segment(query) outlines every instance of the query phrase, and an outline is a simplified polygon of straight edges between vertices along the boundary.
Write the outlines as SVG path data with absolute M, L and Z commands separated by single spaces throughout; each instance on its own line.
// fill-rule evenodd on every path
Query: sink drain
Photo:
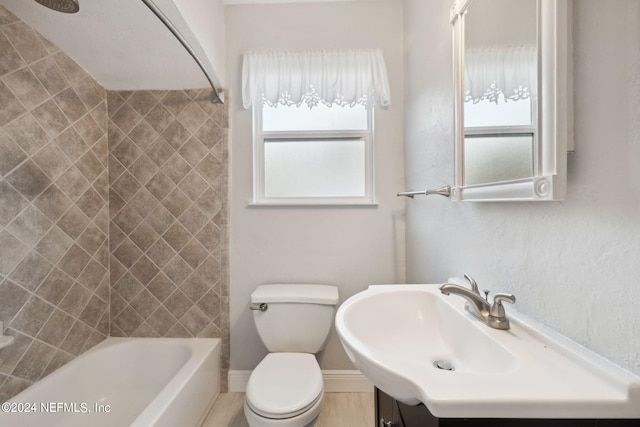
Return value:
M 433 366 L 439 369 L 449 371 L 453 371 L 455 370 L 455 366 L 451 363 L 445 360 L 438 360 L 433 363 Z

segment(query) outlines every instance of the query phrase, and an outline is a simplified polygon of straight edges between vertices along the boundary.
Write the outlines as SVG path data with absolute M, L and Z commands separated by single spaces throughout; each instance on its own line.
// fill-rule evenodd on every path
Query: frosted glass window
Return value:
M 482 99 L 478 102 L 466 101 L 464 105 L 464 115 L 465 135 L 463 143 L 463 159 L 464 185 L 476 185 L 530 178 L 535 175 L 536 147 L 537 142 L 536 129 L 536 101 L 531 98 L 505 100 L 504 93 L 499 93 L 497 100 Z
M 483 184 L 528 178 L 534 175 L 534 139 L 533 135 L 489 135 L 483 136 L 465 137 L 464 146 L 464 179 L 465 185 Z
M 271 107 L 266 105 L 254 106 L 254 204 L 297 205 L 327 205 L 374 204 L 372 109 L 359 105 L 354 107 L 334 105 L 330 107 L 321 104 L 310 108 L 304 104 L 299 107 L 282 105 Z
M 364 197 L 366 193 L 365 171 L 366 149 L 364 139 L 335 139 L 331 140 L 265 140 L 265 197 Z

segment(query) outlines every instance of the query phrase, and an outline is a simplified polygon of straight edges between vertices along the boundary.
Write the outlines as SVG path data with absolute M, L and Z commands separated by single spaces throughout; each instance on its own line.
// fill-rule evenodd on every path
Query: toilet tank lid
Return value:
M 329 285 L 305 284 L 271 284 L 258 286 L 255 291 L 251 294 L 251 303 L 297 303 L 307 303 L 333 305 L 337 304 L 339 296 L 337 287 Z

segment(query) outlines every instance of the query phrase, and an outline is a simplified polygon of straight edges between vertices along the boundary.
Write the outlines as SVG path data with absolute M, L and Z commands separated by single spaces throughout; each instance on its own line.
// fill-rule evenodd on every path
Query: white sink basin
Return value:
M 350 298 L 337 310 L 336 328 L 341 341 L 352 362 L 379 388 L 400 401 L 411 405 L 423 402 L 434 416 L 445 418 L 640 418 L 640 377 L 626 371 L 560 335 L 509 309 L 507 315 L 511 321 L 511 329 L 507 331 L 492 329 L 466 312 L 463 299 L 455 295 L 443 296 L 435 285 L 376 285 Z M 454 366 L 454 371 L 444 370 L 433 365 L 441 360 Z

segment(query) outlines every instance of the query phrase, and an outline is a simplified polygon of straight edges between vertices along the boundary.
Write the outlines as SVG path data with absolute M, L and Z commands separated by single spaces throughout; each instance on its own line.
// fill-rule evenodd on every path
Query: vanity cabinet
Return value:
M 398 401 L 375 387 L 375 417 L 376 427 L 640 427 L 640 420 L 620 419 L 597 420 L 591 419 L 493 419 L 439 418 L 430 413 L 426 406 L 422 404 L 411 406 Z
M 434 427 L 438 426 L 438 421 L 428 410 L 423 404 L 412 406 L 404 404 L 394 399 L 379 389 L 375 387 L 375 406 L 376 416 L 375 418 L 377 427 L 402 427 L 402 419 L 406 427 L 418 426 L 423 427 Z

